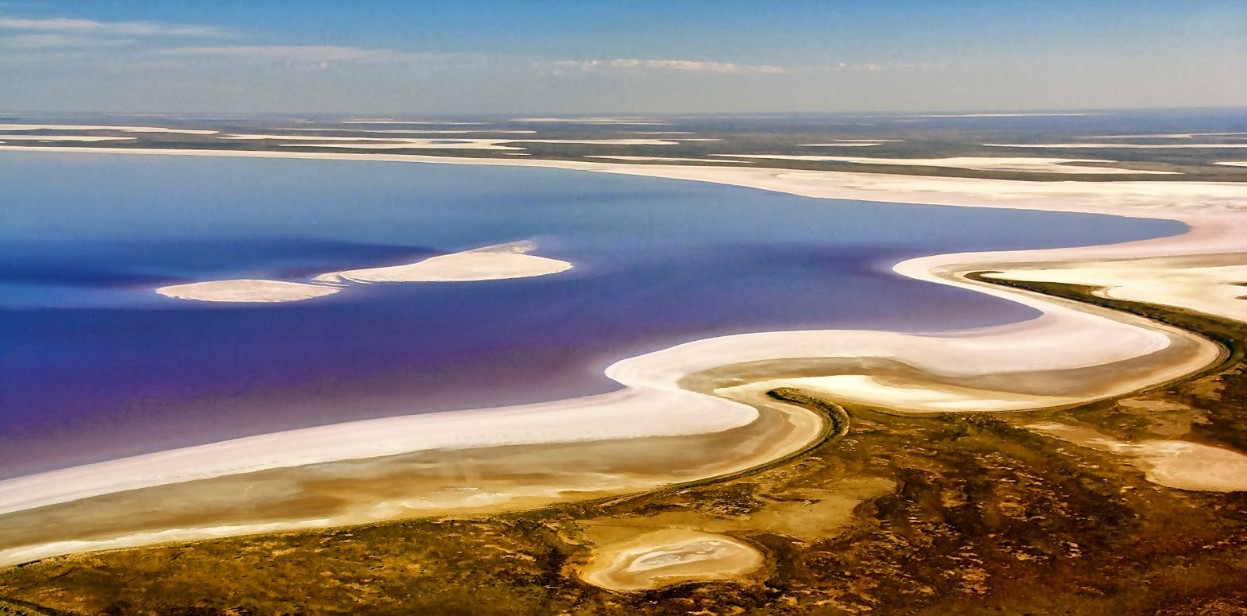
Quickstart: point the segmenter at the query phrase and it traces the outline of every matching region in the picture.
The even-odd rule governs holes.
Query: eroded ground
[[[787,391],[783,398],[827,414],[832,428],[824,441],[803,455],[750,474],[639,495],[474,519],[420,520],[346,529],[238,538],[50,559],[0,572],[0,614],[731,614],[1247,614],[1247,493],[1171,489],[1149,480],[1137,458],[1108,447],[1087,447],[1034,429],[1035,424],[1063,424],[1126,443],[1170,439],[1247,452],[1247,370],[1242,351],[1247,332],[1241,324],[1098,297],[1090,301],[1135,311],[1203,333],[1233,349],[1224,363],[1200,375],[1125,398],[1047,412],[898,417],[847,404],[847,432],[833,403]],[[702,541],[674,553],[715,555],[709,535],[756,550],[765,562],[732,568],[731,580],[663,583],[651,590],[607,591],[581,579],[605,544],[650,536]],[[1086,289],[1024,283],[1052,293],[1085,295]]]

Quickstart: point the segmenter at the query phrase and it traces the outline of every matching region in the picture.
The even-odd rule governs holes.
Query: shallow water
[[[346,161],[0,153],[0,184],[5,188],[0,234],[0,477],[250,434],[381,416],[549,400],[615,389],[601,371],[615,360],[698,338],[739,332],[822,327],[932,331],[1002,323],[1033,317],[1032,310],[975,293],[896,277],[889,268],[900,259],[934,253],[1110,243],[1179,233],[1180,223],[1082,215],[821,200],[708,184],[546,169]],[[554,276],[486,282],[360,285],[330,297],[289,304],[224,305],[168,299],[152,292],[161,285],[236,277],[300,280],[327,271],[411,262],[422,257],[524,239],[538,242],[536,254],[571,261],[575,269]]]

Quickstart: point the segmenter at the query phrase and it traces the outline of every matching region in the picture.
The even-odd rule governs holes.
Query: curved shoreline
[[[304,158],[543,166],[732,184],[812,197],[1102,213],[1179,220],[1192,227],[1187,234],[1126,244],[1045,250],[939,255],[901,262],[893,270],[907,277],[967,288],[1035,307],[1044,314],[1030,321],[970,331],[922,334],[837,330],[758,333],[707,339],[616,362],[605,374],[627,387],[622,392],[554,403],[356,422],[257,436],[0,481],[0,514],[20,512],[107,494],[239,474],[439,449],[463,451],[484,447],[590,442],[704,435],[745,427],[759,418],[757,410],[730,400],[695,393],[680,386],[683,377],[733,364],[799,359],[885,358],[941,380],[977,383],[972,395],[986,399],[991,392],[1017,395],[1026,382],[1001,387],[1000,380],[1026,381],[1027,374],[1089,369],[1099,382],[1054,400],[1052,405],[1116,395],[1191,373],[1214,361],[1220,350],[1199,337],[1128,315],[966,279],[964,272],[1061,261],[1132,259],[1154,256],[1247,252],[1247,220],[1233,209],[1247,201],[1247,186],[1223,183],[1118,183],[1093,185],[899,176],[751,169],[401,156],[158,150],[138,151],[121,148],[6,148],[0,150],[20,150]],[[904,397],[895,394],[914,387],[874,381],[864,389],[876,397],[866,401],[905,413]],[[211,528],[187,529],[176,539],[257,531],[217,524]],[[1105,380],[1117,365],[1130,362],[1152,364],[1129,371],[1129,378]],[[715,391],[741,400],[774,383],[766,381],[737,392]],[[107,547],[62,544],[43,556]],[[1173,198],[1201,198],[1203,209],[1171,206]],[[283,521],[283,528],[319,526],[318,520]],[[168,533],[157,533],[131,545],[172,540]],[[11,562],[16,555],[9,544],[0,547],[0,561]],[[635,429],[645,426],[662,427],[663,433]]]

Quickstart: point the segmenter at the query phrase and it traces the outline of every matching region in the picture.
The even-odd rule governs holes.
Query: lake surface
[[[1030,309],[960,289],[904,279],[889,272],[895,261],[932,253],[1099,244],[1171,235],[1185,230],[1180,223],[1084,215],[821,200],[711,184],[546,169],[375,162],[32,153],[0,154],[0,478],[263,432],[376,417],[551,400],[614,390],[601,371],[618,359],[700,338],[733,333],[803,328],[871,328],[928,332],[1002,323],[1034,317]],[[222,304],[180,301],[156,295],[152,289],[168,284],[241,277],[299,280],[328,271],[412,262],[424,257],[517,240],[535,240],[538,255],[571,261],[573,270],[546,277],[484,282],[355,285],[335,296],[287,304]]]

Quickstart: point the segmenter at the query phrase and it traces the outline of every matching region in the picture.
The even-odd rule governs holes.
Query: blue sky
[[[0,109],[163,112],[503,113],[877,111],[1002,110],[1247,105],[1247,0],[1047,2],[954,0],[939,2],[848,2],[503,0],[326,2],[281,0],[148,1],[0,2]]]

